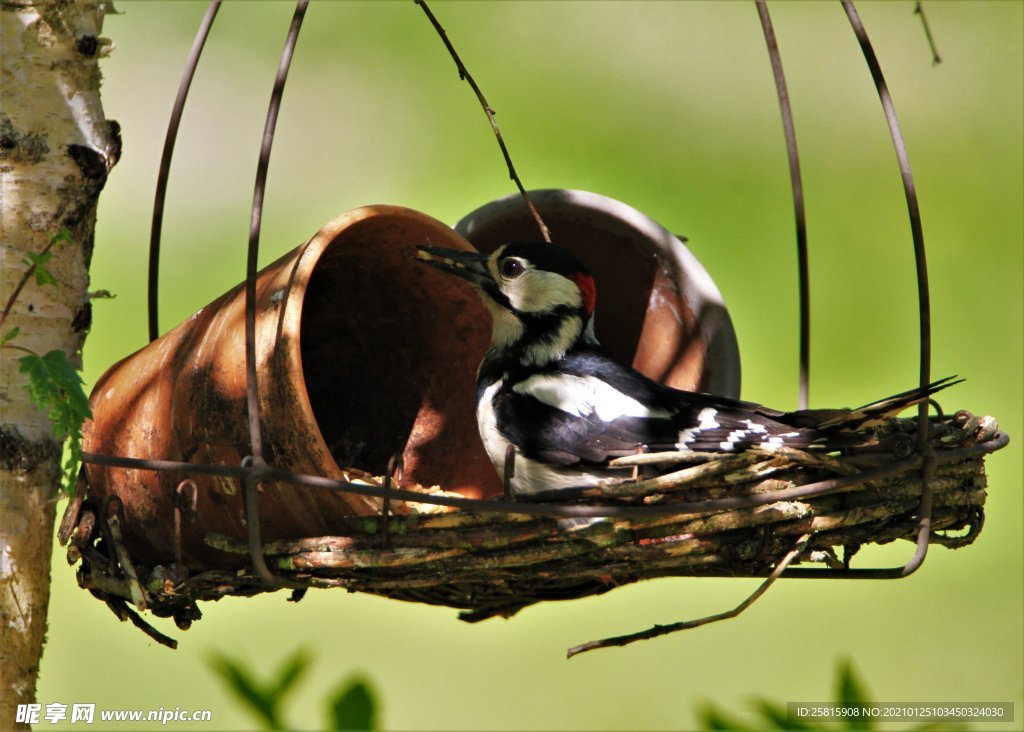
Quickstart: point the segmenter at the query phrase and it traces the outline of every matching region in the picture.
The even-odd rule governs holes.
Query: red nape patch
[[[580,291],[583,301],[583,306],[588,314],[593,314],[596,304],[596,287],[593,277],[587,274],[581,273],[575,273],[572,277]]]

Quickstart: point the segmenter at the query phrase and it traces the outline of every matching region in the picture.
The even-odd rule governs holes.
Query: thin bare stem
[[[486,114],[508,167],[510,177],[516,184],[531,214],[539,227],[542,237],[546,242],[551,243],[550,232],[533,203],[523,185],[515,169],[508,150],[496,122],[494,109],[488,104],[481,90],[462,61],[442,26],[430,10],[425,0],[414,0],[421,7],[449,52],[456,65],[460,78],[468,83],[471,87]]]
[[[933,56],[933,65],[939,64],[942,60],[933,37],[921,0],[915,1],[914,13],[920,17],[929,46]]]
[[[567,649],[567,659],[584,652],[601,648],[623,646],[637,641],[649,639],[676,632],[693,628],[736,617],[758,600],[783,573],[790,564],[800,556],[812,538],[812,534],[804,534],[754,593],[734,608],[728,611],[690,621],[684,621],[662,626],[656,625],[644,631],[589,642]]]
[[[0,328],[3,325],[20,293],[36,269],[36,265],[33,264],[26,270],[16,286],[0,314]],[[46,252],[52,245],[48,245],[43,251]]]
[[[0,313],[0,328],[5,322],[22,290],[34,274],[37,268],[37,263],[32,263],[25,271],[5,304],[3,309]],[[43,257],[53,248],[56,243],[66,241],[64,236],[59,235],[52,238],[46,246],[39,252],[38,257]]]

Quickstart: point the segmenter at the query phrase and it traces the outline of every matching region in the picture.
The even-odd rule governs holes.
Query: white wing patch
[[[716,419],[717,410],[711,407],[708,407],[701,410],[698,414],[698,425],[694,427],[680,431],[676,447],[685,450],[694,439],[695,435],[700,431],[714,429],[720,427]]]
[[[737,444],[750,438],[755,435],[767,435],[767,430],[765,426],[754,422],[748,419],[743,421],[746,425],[746,429],[738,429],[730,432],[725,441],[720,443],[720,448],[724,451],[732,451],[736,449]],[[778,438],[768,438],[768,443],[763,442],[760,444],[771,444]],[[781,445],[783,441],[779,440],[778,444]]]
[[[668,418],[673,416],[671,412],[661,409],[654,409],[619,391],[606,382],[591,376],[536,374],[515,385],[512,391],[529,396],[569,414],[585,418],[595,415],[603,421],[610,422],[622,417],[655,418]]]

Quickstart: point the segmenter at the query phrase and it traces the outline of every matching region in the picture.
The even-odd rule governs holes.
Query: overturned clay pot
[[[290,471],[338,479],[383,474],[392,454],[404,456],[404,485],[438,485],[474,498],[499,494],[502,488],[477,436],[474,397],[475,370],[490,341],[489,317],[473,292],[463,284],[415,261],[415,244],[431,244],[468,250],[471,246],[444,224],[419,212],[395,206],[365,206],[337,217],[302,245],[260,271],[257,281],[256,327],[257,379],[265,460]],[[246,404],[244,285],[239,285],[152,343],[112,367],[99,381],[91,397],[93,418],[85,427],[83,450],[97,454],[237,466],[251,453]],[[116,493],[126,507],[126,542],[133,557],[150,565],[174,560],[174,498],[179,482],[189,478],[197,484],[195,517],[183,522],[182,545],[185,566],[196,568],[244,566],[249,559],[212,550],[202,538],[212,533],[245,538],[244,489],[238,478],[88,465],[87,472],[91,502]],[[282,483],[264,483],[260,497],[261,530],[265,540],[338,534],[343,517],[378,513],[377,501],[361,496]]]

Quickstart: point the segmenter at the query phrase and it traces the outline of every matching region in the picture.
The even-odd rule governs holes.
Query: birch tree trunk
[[[41,253],[63,229],[71,236],[68,242],[54,245],[47,267],[57,284],[40,284],[30,277],[15,298],[0,331],[0,337],[16,328],[19,334],[0,350],[0,677],[0,729],[14,729],[17,705],[34,701],[38,668],[45,636],[54,517],[61,471],[61,446],[54,437],[48,417],[30,401],[16,346],[42,355],[56,349],[63,350],[75,365],[91,319],[87,287],[98,195],[119,155],[120,142],[117,123],[105,119],[100,101],[98,60],[111,44],[100,36],[105,3],[96,0],[0,0],[0,44],[2,63],[0,79],[0,309],[5,309],[30,265],[27,256]]]

